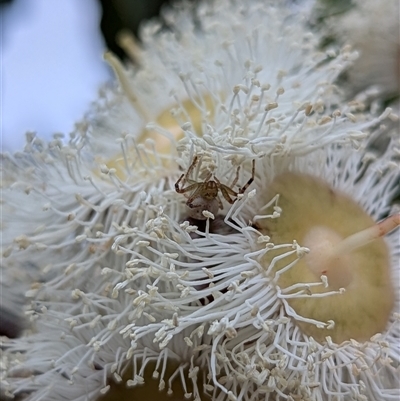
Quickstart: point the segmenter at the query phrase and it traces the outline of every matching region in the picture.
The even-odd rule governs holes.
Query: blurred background
[[[128,29],[137,34],[140,21],[156,16],[165,0],[7,0],[0,0],[0,35],[1,57],[0,61],[1,93],[0,120],[1,150],[14,152],[24,149],[26,131],[35,131],[39,137],[50,138],[55,132],[61,132],[67,135],[72,131],[76,122],[82,118],[92,102],[96,100],[99,87],[113,77],[112,72],[103,60],[104,51],[109,48],[121,58],[126,57],[123,51],[115,42],[116,34],[123,29]],[[24,289],[3,282],[0,274],[0,336],[17,337],[23,328],[22,310]]]
[[[67,134],[73,130],[74,123],[78,121],[96,98],[99,86],[111,78],[111,72],[102,58],[105,49],[109,48],[121,58],[126,56],[115,40],[117,33],[123,29],[128,29],[137,35],[140,21],[156,16],[166,0],[33,0],[1,0],[0,38],[1,54],[0,70],[1,78],[1,146],[3,151],[15,151],[23,149],[26,131],[34,131],[41,137],[49,138],[55,131]]]

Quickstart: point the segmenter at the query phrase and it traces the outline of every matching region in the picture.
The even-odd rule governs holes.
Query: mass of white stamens
[[[398,144],[392,143],[381,158],[367,157],[363,132],[381,122],[391,111],[375,119],[354,115],[359,105],[344,106],[340,113],[332,109],[333,81],[349,57],[347,52],[330,61],[314,52],[311,38],[280,9],[256,1],[245,10],[233,8],[233,3],[223,1],[197,8],[203,30],[197,31],[186,7],[165,17],[174,20],[175,32],[150,33],[156,26],[147,25],[141,70],[118,72],[122,89],[112,100],[106,98],[86,130],[78,131],[66,146],[57,138],[47,145],[32,136],[23,154],[3,156],[3,166],[11,183],[3,189],[4,220],[3,235],[4,256],[8,269],[22,269],[31,264],[41,271],[27,296],[32,300],[27,313],[32,325],[24,337],[5,343],[6,391],[13,394],[28,393],[27,400],[94,399],[110,390],[109,382],[125,380],[130,388],[142,383],[146,364],[155,363],[155,380],[160,389],[171,389],[172,382],[193,383],[193,398],[199,401],[201,384],[213,400],[279,400],[314,399],[320,401],[353,400],[389,400],[398,395],[396,370],[400,363],[399,316],[392,314],[386,331],[363,344],[350,340],[338,345],[328,338],[322,344],[301,332],[297,322],[306,322],[321,327],[335,327],[332,321],[318,321],[298,315],[286,301],[291,297],[322,296],[310,293],[309,288],[327,285],[326,278],[285,288],[277,286],[279,275],[291,268],[310,251],[294,239],[289,243],[275,243],[257,228],[257,221],[280,218],[279,195],[260,203],[260,194],[276,175],[288,170],[315,175],[354,198],[376,221],[388,213],[398,174],[394,161]],[[202,230],[189,220],[184,196],[175,192],[174,184],[196,155],[203,157],[193,174],[199,181],[210,171],[227,186],[233,180],[237,166],[241,166],[238,186],[244,185],[251,173],[251,161],[256,159],[255,180],[233,205],[225,204],[220,216],[203,212],[207,219]],[[175,103],[174,114],[185,135],[178,143],[165,126],[147,121],[170,138],[170,153],[158,155],[150,143],[138,143],[145,126],[139,109],[128,98],[122,79],[128,79],[140,107],[156,116]],[[202,138],[193,129],[190,113],[182,109],[187,98],[202,111]],[[387,238],[392,254],[393,278],[398,283],[400,250],[395,231]],[[122,157],[123,177],[108,163],[110,154]],[[266,269],[260,261],[267,252],[279,252]],[[273,272],[276,262],[289,260],[283,269]],[[206,109],[206,96],[211,96],[213,109]],[[175,161],[167,170],[163,165],[164,159]],[[327,298],[341,290],[324,293]],[[395,308],[399,308],[399,287]],[[178,366],[167,373],[168,365]]]
[[[329,381],[328,399],[358,393],[361,386],[336,380],[329,372],[332,368],[344,370],[346,376],[356,370],[369,388],[384,398],[387,385],[380,381],[372,387],[369,376],[376,377],[378,371],[385,370],[389,384],[395,380],[387,358],[399,362],[400,349],[383,347],[383,340],[391,344],[400,329],[394,319],[384,336],[368,343],[368,353],[358,357],[361,345],[351,342],[340,345],[313,343],[310,338],[305,342],[294,321],[311,321],[298,316],[284,300],[289,296],[304,296],[307,286],[283,289],[276,288],[259,262],[261,256],[270,250],[282,249],[280,259],[296,253],[301,257],[308,251],[292,244],[272,244],[246,223],[264,205],[257,205],[257,194],[252,190],[230,208],[225,220],[235,231],[227,236],[209,232],[209,222],[204,233],[187,224],[179,223],[180,205],[170,202],[176,195],[164,190],[167,181],[161,180],[156,188],[137,183],[131,195],[123,201],[113,183],[107,185],[116,192],[99,203],[96,189],[89,201],[82,201],[73,209],[74,219],[69,220],[67,214],[58,211],[51,217],[60,216],[69,226],[70,240],[59,245],[50,243],[53,229],[44,237],[33,237],[28,241],[33,245],[39,238],[48,245],[44,251],[49,255],[76,242],[74,221],[82,225],[88,220],[85,216],[92,210],[91,235],[85,233],[75,249],[76,253],[62,263],[57,256],[47,270],[59,273],[40,289],[40,308],[31,315],[38,333],[8,346],[23,353],[29,351],[29,358],[22,364],[24,371],[44,371],[34,379],[18,379],[19,384],[13,391],[37,389],[35,398],[56,399],[59,394],[56,385],[72,398],[79,399],[83,377],[91,383],[93,394],[102,386],[106,389],[108,377],[116,368],[121,376],[128,365],[123,362],[132,358],[137,367],[129,383],[132,387],[140,378],[140,370],[143,360],[175,360],[186,365],[191,359],[198,368],[206,364],[210,370],[213,396],[218,400],[218,389],[239,396],[235,389],[242,388],[242,394],[261,394],[274,390],[284,399],[290,399],[288,394],[315,394],[314,383]],[[361,158],[359,152],[337,148],[318,152],[305,159],[293,158],[291,167],[307,173],[324,158],[328,163],[319,174],[338,188],[348,191],[361,202],[389,193],[397,176],[389,170],[390,164],[375,159],[361,178],[358,174]],[[54,347],[49,347],[39,340],[43,332],[53,339]],[[270,201],[277,212],[265,218],[279,218],[279,198]],[[330,176],[340,164],[342,174]],[[150,204],[152,195],[158,199],[158,206]],[[330,326],[331,322],[312,322],[317,325]],[[391,237],[398,256],[399,252],[395,237]],[[233,377],[227,383],[220,378],[224,375]],[[255,187],[260,188],[260,175],[257,174]],[[272,177],[280,171],[275,169],[266,174]],[[19,259],[28,252],[29,248],[18,253]],[[371,187],[370,182],[377,182],[378,175],[382,182]],[[193,231],[198,237],[193,240],[190,235]],[[258,163],[257,171],[263,170],[262,164]],[[376,357],[382,362],[371,364]],[[71,291],[66,288],[87,288]],[[188,346],[183,349],[182,338]],[[370,370],[362,370],[370,363]],[[65,380],[65,388],[58,380]],[[320,282],[307,285],[324,285]]]
[[[107,114],[116,114],[119,118],[103,120],[97,115],[99,134],[106,130],[132,132],[132,126],[141,125],[144,130],[143,121],[138,121],[125,100],[133,98],[141,117],[146,109],[148,128],[170,137],[168,130],[152,123],[160,113],[174,106],[173,114],[188,138],[196,143],[198,136],[193,127],[193,122],[183,103],[188,98],[202,113],[201,131],[203,138],[211,150],[244,156],[281,153],[304,154],[313,146],[322,146],[333,141],[357,142],[371,123],[353,123],[358,119],[351,113],[361,105],[355,103],[343,104],[340,111],[332,112],[334,106],[339,107],[337,91],[333,83],[338,74],[350,64],[354,56],[347,47],[336,55],[332,52],[325,54],[314,52],[313,47],[317,39],[310,33],[299,30],[299,21],[293,22],[287,11],[268,5],[257,4],[244,10],[239,7],[238,14],[233,17],[222,7],[214,4],[212,14],[196,10],[202,17],[202,27],[201,35],[193,26],[184,32],[182,27],[188,28],[176,14],[170,14],[168,18],[176,21],[173,32],[165,32],[155,40],[145,27],[143,34],[146,49],[143,53],[141,69],[124,72],[121,67],[118,74],[123,91],[127,91],[126,96],[112,108],[107,110]],[[257,27],[240,35],[236,28],[240,25],[244,29],[244,23]],[[185,47],[185,58],[181,61],[182,46],[193,41],[190,49]],[[259,15],[265,15],[268,21],[263,26],[259,26]],[[220,38],[221,46],[215,46],[215,37]],[[118,63],[111,56],[107,56],[115,67]],[[177,41],[178,37],[185,37],[184,44]],[[271,32],[282,32],[286,35],[277,36]],[[227,21],[222,24],[214,22],[221,20]],[[268,49],[263,45],[267,39]]]

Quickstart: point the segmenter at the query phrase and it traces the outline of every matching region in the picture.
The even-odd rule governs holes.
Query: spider
[[[189,208],[189,216],[198,220],[205,220],[206,218],[202,212],[206,210],[215,215],[217,214],[218,210],[223,208],[223,204],[218,194],[219,190],[227,202],[233,204],[239,194],[243,194],[252,182],[253,182],[255,173],[255,160],[252,161],[252,176],[242,188],[237,192],[232,189],[238,181],[240,166],[237,168],[235,178],[230,187],[221,183],[214,175],[213,180],[211,180],[212,175],[211,171],[203,182],[199,182],[191,180],[188,178],[191,174],[198,161],[198,157],[195,156],[186,174],[182,174],[175,184],[175,189],[177,193],[184,194],[190,191],[190,195],[186,196],[187,200],[186,204]],[[189,182],[189,186],[184,187],[185,182]]]

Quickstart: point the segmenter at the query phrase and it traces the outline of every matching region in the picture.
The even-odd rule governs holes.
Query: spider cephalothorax
[[[223,208],[222,201],[218,195],[219,191],[228,203],[233,204],[239,194],[243,194],[254,179],[255,169],[255,161],[252,162],[252,176],[242,188],[237,192],[232,189],[236,184],[238,180],[240,167],[237,167],[235,179],[230,186],[222,184],[215,176],[211,179],[213,174],[210,172],[203,182],[194,181],[189,178],[198,161],[198,156],[195,156],[186,174],[182,174],[175,184],[175,189],[177,193],[185,194],[189,192],[189,195],[184,195],[188,198],[186,204],[189,208],[189,216],[200,221],[206,219],[203,213],[204,211],[208,211],[215,215],[217,214],[218,210]],[[188,186],[184,187],[185,182],[189,184]]]

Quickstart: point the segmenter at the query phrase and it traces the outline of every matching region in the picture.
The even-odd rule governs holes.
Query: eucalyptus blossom
[[[398,164],[399,144],[395,136],[380,157],[367,151],[369,143],[384,129],[383,122],[396,117],[390,109],[376,116],[365,111],[362,102],[344,102],[334,80],[355,58],[350,48],[322,53],[316,50],[320,39],[306,29],[302,17],[273,2],[214,1],[192,6],[185,3],[165,11],[163,18],[171,29],[165,30],[160,22],[150,22],[142,29],[143,46],[130,48],[139,65],[126,67],[109,52],[105,58],[115,70],[118,81],[115,88],[104,89],[97,105],[66,142],[58,137],[47,143],[30,134],[24,152],[2,155],[5,180],[3,192],[3,237],[4,275],[34,267],[39,275],[27,293],[29,328],[20,338],[4,341],[4,388],[8,395],[21,395],[28,400],[98,400],[104,394],[112,398],[116,382],[129,389],[126,397],[134,397],[143,389],[190,399],[237,400],[393,400],[400,395],[397,374],[400,359],[399,332],[399,272],[398,213],[390,209],[399,176]],[[373,291],[381,321],[360,331],[357,323],[369,305],[367,291]],[[209,196],[203,184],[213,182],[218,194]],[[344,222],[329,217],[333,210]],[[228,198],[221,188],[231,188]],[[302,268],[308,276],[298,278]],[[193,203],[199,213],[193,217]]]

